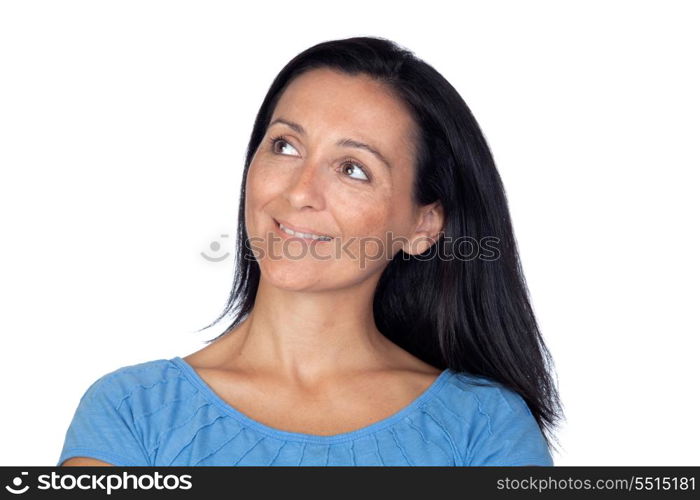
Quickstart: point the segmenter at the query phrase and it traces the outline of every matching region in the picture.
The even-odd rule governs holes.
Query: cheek
[[[264,209],[267,204],[276,197],[284,190],[286,181],[284,177],[284,170],[277,168],[277,169],[266,166],[264,162],[252,162],[247,173],[245,193],[246,199],[246,217],[250,214],[253,216]]]
[[[390,199],[378,196],[376,192],[360,194],[356,192],[349,194],[338,194],[333,203],[334,218],[338,221],[343,235],[344,243],[349,251],[343,258],[350,259],[357,259],[365,269],[372,269],[383,264],[385,259],[390,259],[393,254],[392,250],[387,247],[387,234],[390,230],[392,209]]]
[[[278,188],[277,184],[279,180],[270,175],[270,171],[262,168],[254,162],[249,167],[246,178],[245,193],[245,223],[247,232],[249,236],[261,236],[262,226],[265,222],[261,219],[265,206],[273,197]]]
[[[342,185],[337,187],[332,187],[327,194],[326,200],[335,218],[341,226],[344,234],[350,236],[379,236],[387,224],[390,213],[390,198],[380,190],[353,189]]]
[[[278,190],[281,179],[280,172],[274,173],[273,169],[264,167],[264,164],[253,162],[248,170],[246,184],[246,194],[251,196],[255,199],[263,199],[267,193]]]
[[[381,256],[390,261],[398,251],[407,243],[412,223],[412,204],[404,198],[387,197],[383,198],[374,197],[365,203],[357,205],[354,209],[351,229],[352,235],[358,237],[358,243],[353,245],[356,250],[367,256]]]

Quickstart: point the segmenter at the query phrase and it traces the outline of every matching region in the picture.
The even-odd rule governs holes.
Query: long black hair
[[[551,375],[553,362],[538,327],[521,267],[503,185],[484,135],[467,105],[453,86],[431,66],[397,43],[378,37],[355,37],[319,43],[300,53],[287,63],[271,84],[258,112],[247,149],[239,205],[234,282],[225,309],[216,320],[199,331],[218,323],[225,316],[233,312],[233,320],[225,332],[206,342],[212,342],[237,327],[253,308],[260,277],[260,269],[249,244],[245,226],[245,181],[251,161],[264,136],[277,102],[287,85],[302,73],[315,68],[330,68],[352,75],[367,75],[384,84],[410,111],[419,131],[412,196],[415,204],[424,205],[439,200],[443,208],[445,220],[441,236],[428,251],[439,251],[441,255],[455,255],[449,243],[467,236],[478,242],[487,238],[497,242],[498,258],[425,258],[398,251],[381,275],[373,299],[373,312],[377,328],[394,343],[431,365],[486,377],[516,391],[526,402],[550,447],[552,431],[562,414],[558,392]]]

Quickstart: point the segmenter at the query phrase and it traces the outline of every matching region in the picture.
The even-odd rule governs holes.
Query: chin
[[[261,278],[271,285],[280,288],[288,290],[307,290],[323,281],[324,276],[328,275],[319,265],[316,270],[312,264],[304,265],[302,261],[282,261],[266,262],[261,265]]]

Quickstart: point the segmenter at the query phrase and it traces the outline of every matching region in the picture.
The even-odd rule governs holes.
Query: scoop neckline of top
[[[239,421],[267,435],[278,439],[327,444],[353,440],[388,427],[407,416],[431,399],[446,382],[453,372],[450,368],[445,368],[428,387],[412,401],[401,409],[389,416],[376,422],[351,431],[332,435],[319,435],[282,430],[262,423],[248,416],[225,401],[210,387],[191,365],[179,356],[175,356],[170,361],[175,363],[187,377],[200,391],[208,400]]]

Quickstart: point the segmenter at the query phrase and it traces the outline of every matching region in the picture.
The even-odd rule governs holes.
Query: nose
[[[286,192],[286,197],[291,206],[298,208],[309,206],[319,210],[324,208],[322,164],[316,161],[305,161],[301,167],[290,180],[290,184]]]

